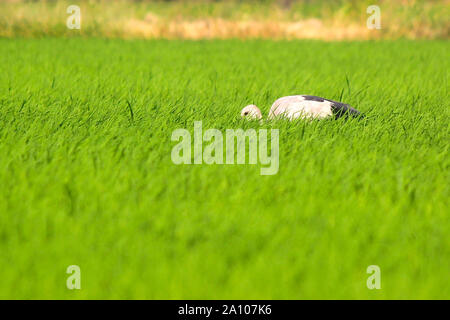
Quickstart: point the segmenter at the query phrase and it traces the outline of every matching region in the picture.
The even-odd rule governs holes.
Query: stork
[[[268,119],[285,118],[289,120],[300,119],[321,119],[333,117],[336,118],[352,116],[350,117],[357,117],[362,116],[359,111],[358,111],[347,104],[315,96],[307,95],[294,95],[280,98],[275,101],[271,107],[269,112]],[[249,119],[262,119],[262,114],[259,108],[255,105],[248,105],[241,110],[241,117]]]

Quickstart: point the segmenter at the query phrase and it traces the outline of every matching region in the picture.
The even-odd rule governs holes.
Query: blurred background
[[[57,36],[74,37],[141,38],[195,39],[230,38],[317,39],[332,40],[396,39],[400,38],[417,39],[448,39],[450,31],[450,1],[446,0],[392,0],[388,1],[374,0],[276,0],[224,0],[220,1],[206,0],[168,0],[164,1],[142,0],[120,0],[116,1],[96,0],[27,1],[23,0],[0,0],[0,37],[34,37]],[[79,6],[81,13],[81,29],[67,29],[66,22],[70,15],[66,9],[71,5]],[[366,9],[371,5],[379,6],[381,14],[381,29],[368,29],[366,22],[370,15]]]

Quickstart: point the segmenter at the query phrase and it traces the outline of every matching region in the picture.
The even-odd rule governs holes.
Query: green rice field
[[[450,110],[448,90],[449,42],[444,40],[343,42],[247,40],[108,40],[97,38],[58,38],[26,39],[0,39],[0,299],[450,299],[449,122]],[[181,127],[193,133],[194,121],[202,121],[203,129],[279,129],[279,172],[274,175],[260,175],[260,165],[173,164],[171,133]],[[251,103],[260,107],[266,119],[271,104],[279,97],[296,94],[315,95],[348,103],[366,115],[364,119],[309,121],[247,121],[240,119],[240,109]],[[68,290],[66,268],[77,264],[81,270],[81,290]],[[381,290],[366,287],[368,265],[379,265],[381,273]]]

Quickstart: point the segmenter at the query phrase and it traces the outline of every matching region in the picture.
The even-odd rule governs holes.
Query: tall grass
[[[314,41],[164,41],[77,39],[1,39],[0,44],[0,240],[0,298],[433,298],[449,298],[448,266],[450,261],[449,218],[449,171],[448,43],[443,41],[320,42]],[[192,132],[194,120],[203,120],[203,128],[278,128],[280,132],[280,170],[276,176],[261,176],[257,165],[174,165],[170,159],[172,130],[183,127]],[[257,123],[242,121],[238,113],[243,106],[254,102],[266,116],[270,105],[276,98],[292,94],[312,94],[345,101],[368,115],[368,121],[330,121]],[[73,264],[81,266],[81,291],[66,290],[66,267]],[[366,267],[375,264],[381,266],[381,291],[366,288]]]
[[[222,1],[172,1],[168,2],[154,1],[64,1],[26,1],[0,2],[0,37],[80,36],[152,38],[317,38],[330,40],[351,39],[404,38],[448,39],[450,28],[448,18],[450,14],[449,7],[444,0],[432,1],[419,0],[415,1],[381,1],[377,2],[381,9],[382,30],[370,30],[365,26],[368,15],[366,9],[373,1],[365,0],[343,1]],[[82,14],[82,26],[80,31],[70,30],[66,27],[67,7],[73,4],[80,5]]]

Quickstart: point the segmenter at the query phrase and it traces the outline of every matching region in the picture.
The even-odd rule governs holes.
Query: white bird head
[[[262,119],[262,114],[259,108],[255,105],[248,105],[242,109],[241,113],[241,117],[249,119]]]

